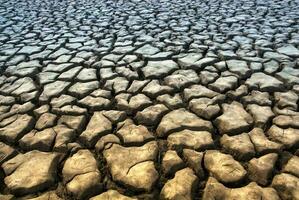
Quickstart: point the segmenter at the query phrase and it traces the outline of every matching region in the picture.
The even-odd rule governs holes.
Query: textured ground
[[[126,0],[122,1],[80,0],[0,0],[0,199],[24,199],[47,200],[71,199],[114,200],[145,199],[189,200],[193,199],[216,200],[277,200],[299,200],[299,112],[298,108],[299,86],[299,0],[227,0],[155,0],[149,1]]]

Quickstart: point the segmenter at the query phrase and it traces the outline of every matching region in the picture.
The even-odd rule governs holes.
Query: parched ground
[[[69,200],[81,199],[102,200],[156,200],[160,199],[169,200],[299,200],[299,195],[299,33],[299,0],[125,0],[121,1],[97,0],[0,0],[0,199]]]

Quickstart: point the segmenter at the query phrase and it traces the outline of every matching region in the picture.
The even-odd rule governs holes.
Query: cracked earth
[[[146,1],[132,0],[117,1],[83,0],[0,0],[0,200],[63,200],[89,199],[94,200],[200,200],[299,200],[299,194],[299,25],[299,0],[225,0],[150,0]]]

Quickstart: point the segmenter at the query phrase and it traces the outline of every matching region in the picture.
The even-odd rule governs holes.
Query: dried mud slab
[[[132,0],[83,1],[3,0],[0,5],[0,198],[6,200],[53,200],[154,200],[158,199],[173,200],[246,200],[291,200],[299,199],[299,60],[299,2],[290,0],[273,1],[252,0],[226,1],[178,0],[148,1]]]

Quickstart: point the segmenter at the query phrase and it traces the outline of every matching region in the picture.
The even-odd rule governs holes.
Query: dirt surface
[[[0,0],[0,200],[15,199],[56,200],[62,199],[123,200],[137,199],[152,200],[160,199],[169,200],[261,200],[299,200],[299,114],[298,110],[299,84],[299,0],[293,0],[238,0],[232,1],[210,0],[149,0],[145,1],[133,0],[116,1],[86,0]]]

